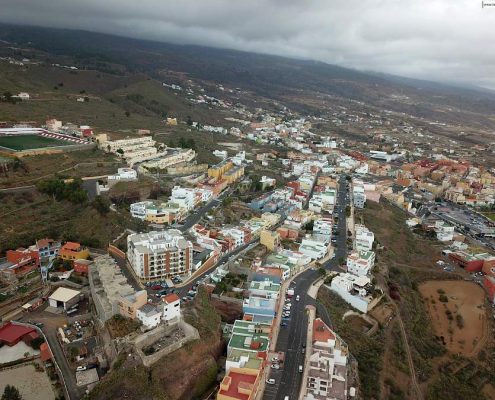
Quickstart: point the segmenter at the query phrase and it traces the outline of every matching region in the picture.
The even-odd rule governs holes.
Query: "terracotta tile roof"
[[[335,336],[328,326],[319,318],[314,320],[313,325],[313,341],[326,342],[331,339],[335,339]]]
[[[179,301],[180,299],[176,294],[172,293],[167,295],[162,298],[162,301],[168,304],[172,303],[176,301]]]

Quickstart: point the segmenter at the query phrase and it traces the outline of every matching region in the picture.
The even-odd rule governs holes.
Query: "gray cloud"
[[[54,27],[80,29],[183,44],[194,44],[314,59],[353,68],[378,71],[411,77],[442,81],[465,82],[495,88],[495,48],[492,43],[495,23],[495,8],[482,8],[479,0],[360,0],[133,0],[1,0],[0,21]]]

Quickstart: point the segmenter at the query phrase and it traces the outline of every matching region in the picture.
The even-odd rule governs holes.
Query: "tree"
[[[22,400],[22,396],[20,394],[18,390],[15,386],[7,384],[5,388],[3,394],[1,398],[1,400]]]
[[[110,203],[108,199],[104,197],[97,195],[91,204],[98,212],[100,215],[104,215],[108,213],[110,210]]]
[[[126,117],[130,117],[130,112],[129,111],[125,111],[125,113]]]
[[[326,269],[324,267],[320,267],[318,270],[319,275],[324,276],[326,275]]]

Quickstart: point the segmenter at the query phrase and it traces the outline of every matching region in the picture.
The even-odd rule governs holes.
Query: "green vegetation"
[[[382,367],[383,351],[384,353],[383,333],[381,330],[369,337],[365,335],[360,327],[349,324],[342,320],[344,313],[351,308],[347,303],[342,300],[339,296],[326,289],[321,289],[318,294],[318,299],[326,308],[334,325],[335,330],[349,346],[349,350],[358,361],[359,373],[363,398],[371,400],[380,398],[380,387],[379,378]]]
[[[69,201],[73,203],[80,204],[87,200],[87,194],[82,187],[82,179],[77,178],[67,183],[60,179],[53,179],[44,181],[40,181],[37,185],[37,189],[41,192],[52,196],[59,201],[65,200]]]
[[[40,148],[46,147],[63,146],[70,144],[69,142],[41,136],[37,135],[20,135],[16,136],[0,136],[0,147],[5,147],[17,151]]]

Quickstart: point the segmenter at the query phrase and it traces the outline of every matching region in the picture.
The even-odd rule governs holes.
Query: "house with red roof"
[[[8,322],[0,327],[0,342],[9,346],[14,346],[22,340],[29,345],[31,341],[39,337],[39,336],[35,328],[11,322]]]

